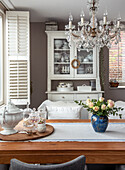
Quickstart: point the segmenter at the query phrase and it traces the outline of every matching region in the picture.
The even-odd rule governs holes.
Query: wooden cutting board
[[[33,134],[30,136],[26,134],[18,133],[10,135],[4,135],[0,134],[0,139],[6,141],[23,141],[35,139],[42,138],[51,134],[54,132],[54,129],[52,125],[46,124],[46,131],[42,133],[37,132],[36,134]],[[21,131],[23,130],[22,120],[15,128],[16,130]],[[0,128],[0,132],[2,130],[1,126]]]

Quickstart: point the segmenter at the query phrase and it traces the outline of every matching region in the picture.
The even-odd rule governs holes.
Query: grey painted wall
[[[30,55],[31,61],[30,61],[31,79],[31,103],[30,107],[35,107],[37,108],[43,101],[47,99],[47,95],[45,93],[47,89],[47,36],[45,32],[45,24],[43,23],[37,22],[34,22],[30,23]],[[59,30],[63,30],[66,23],[59,23]]]
[[[45,28],[44,23],[32,23],[30,24],[31,28],[30,33],[31,34],[30,39],[31,41],[30,45],[31,51],[30,49],[31,61],[31,65],[30,63],[31,71],[31,93],[32,91],[31,98],[31,107],[38,107],[41,103],[43,101],[46,99],[46,95],[45,92],[47,88],[47,41],[45,32]]]
[[[111,99],[115,101],[120,100],[125,101],[125,88],[121,89],[115,88],[110,88],[109,85],[109,61],[108,63],[109,59],[109,52],[108,48],[104,47],[103,50],[104,64],[103,63],[104,71],[104,92],[105,90],[104,97],[107,99]]]
[[[31,97],[31,107],[37,107],[45,100],[47,96],[46,96],[45,92],[47,89],[47,37],[45,31],[45,27],[44,23],[39,23],[33,22],[35,23],[31,23],[31,32],[30,30],[31,38],[31,81],[32,82],[31,89],[32,92]],[[125,89],[110,89],[109,86],[109,76],[108,78],[109,64],[108,62],[109,58],[109,52],[107,48],[105,47],[103,50],[104,63],[102,67],[103,67],[104,75],[104,92],[105,90],[104,96],[107,99],[112,99],[116,101],[117,100],[121,100],[125,101]],[[63,30],[66,23],[59,23],[59,30]]]

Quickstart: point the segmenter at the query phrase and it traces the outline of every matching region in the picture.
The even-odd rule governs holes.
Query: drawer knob
[[[62,96],[63,99],[66,97]]]

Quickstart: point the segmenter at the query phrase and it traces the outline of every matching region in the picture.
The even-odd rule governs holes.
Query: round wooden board
[[[34,134],[30,135],[32,136],[28,136],[27,134],[15,133],[17,134],[7,135],[1,135],[0,133],[0,139],[6,141],[22,141],[35,139],[42,138],[51,134],[54,132],[54,127],[50,125],[46,124],[46,131],[43,133],[36,132],[38,133]]]

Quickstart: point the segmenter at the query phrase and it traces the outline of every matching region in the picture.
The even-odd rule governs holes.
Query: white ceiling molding
[[[68,24],[69,13],[71,12],[74,18],[74,22],[78,22],[80,19],[80,15],[81,9],[83,9],[85,14],[85,20],[89,20],[90,18],[90,16],[87,7],[86,9],[87,0],[79,0],[75,1],[71,0],[3,0],[8,7],[8,8],[14,10],[14,6],[17,11],[30,11],[30,14],[31,22],[40,22],[49,21],[53,20],[61,22],[67,22]],[[118,18],[120,13],[120,15],[122,19],[122,21],[125,21],[125,0],[99,0],[99,10],[97,14],[98,21],[99,20],[101,20],[106,10],[108,11],[108,20],[113,20]]]
[[[9,0],[1,0],[1,1],[8,10],[14,10],[15,8],[11,1]]]

